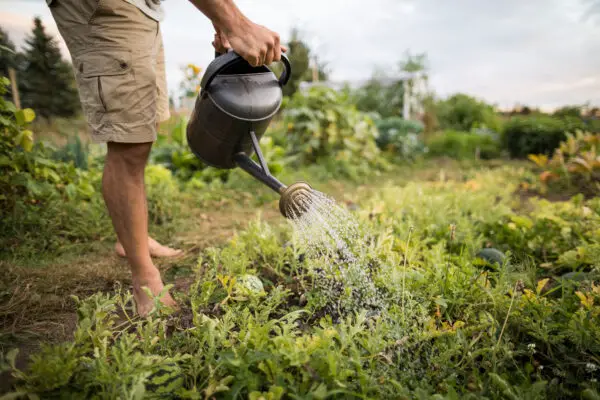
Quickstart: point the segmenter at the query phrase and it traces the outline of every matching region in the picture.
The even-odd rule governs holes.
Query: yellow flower
[[[543,279],[539,281],[538,280],[536,291],[537,294],[539,295],[548,282],[549,280],[549,278],[545,278],[547,279]]]
[[[590,295],[586,295],[580,291],[578,291],[575,293],[579,298],[581,302],[581,303],[585,308],[589,309],[593,306],[594,300],[592,296]]]
[[[191,63],[186,67],[191,70],[193,71],[194,75],[198,75],[200,73],[201,69],[201,68]]]

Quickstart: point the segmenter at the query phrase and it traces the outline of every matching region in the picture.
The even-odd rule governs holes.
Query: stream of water
[[[383,302],[373,282],[369,269],[377,260],[367,257],[368,251],[367,237],[357,220],[347,209],[336,203],[333,199],[318,191],[313,190],[296,200],[300,209],[307,210],[300,214],[290,206],[289,210],[295,218],[289,219],[294,227],[300,245],[305,249],[307,258],[319,266],[317,271],[319,288],[331,303],[328,312],[340,316],[347,311],[358,311],[359,309],[378,310],[382,308]]]

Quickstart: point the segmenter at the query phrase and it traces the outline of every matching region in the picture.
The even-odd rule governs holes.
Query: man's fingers
[[[257,52],[254,53],[249,55],[248,54],[247,60],[252,66],[256,67],[260,65],[261,59],[260,54]]]
[[[282,45],[279,47],[281,47],[281,51],[284,53],[286,53],[288,50],[286,46]]]
[[[267,43],[268,48],[265,56],[264,65],[269,65],[274,62],[275,56],[275,49],[276,41],[274,38],[273,42],[271,42]]]
[[[280,61],[281,57],[281,50],[279,34],[275,36],[275,41],[273,51],[273,60],[271,61]]]
[[[227,38],[223,37],[221,37],[221,42],[224,48],[227,49],[231,49],[231,45]]]
[[[265,65],[265,60],[269,51],[267,45],[262,45],[264,46],[261,46],[259,55],[258,64],[255,66],[260,66]]]

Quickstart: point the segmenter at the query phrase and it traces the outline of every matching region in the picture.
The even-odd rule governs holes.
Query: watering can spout
[[[312,190],[311,186],[304,182],[297,182],[287,186],[271,175],[265,163],[262,167],[251,159],[244,153],[241,152],[234,155],[234,159],[238,166],[255,178],[276,192],[280,195],[279,205],[279,209],[282,215],[288,219],[295,219],[302,215],[307,209],[307,200],[311,197]],[[262,160],[262,155],[258,152],[259,160]]]
[[[267,163],[263,156],[254,132],[250,132],[253,147],[258,158],[260,165],[253,161],[248,155],[243,152],[236,153],[233,158],[237,165],[252,176],[276,192],[280,195],[279,208],[281,213],[285,218],[294,219],[303,214],[307,208],[307,203],[310,198],[313,189],[306,182],[297,182],[289,186],[287,186],[281,182],[270,173]]]
[[[240,151],[240,153],[235,154],[233,158],[237,165],[252,176],[279,194],[280,194],[288,187],[272,175],[271,175],[265,163],[263,166],[259,165],[244,153]]]

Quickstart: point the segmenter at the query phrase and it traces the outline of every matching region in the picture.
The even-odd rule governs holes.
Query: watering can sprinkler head
[[[289,219],[295,219],[299,217],[308,210],[309,200],[312,195],[312,190],[311,186],[304,182],[297,182],[287,187],[280,192],[281,196],[279,202],[279,208],[282,215]]]

